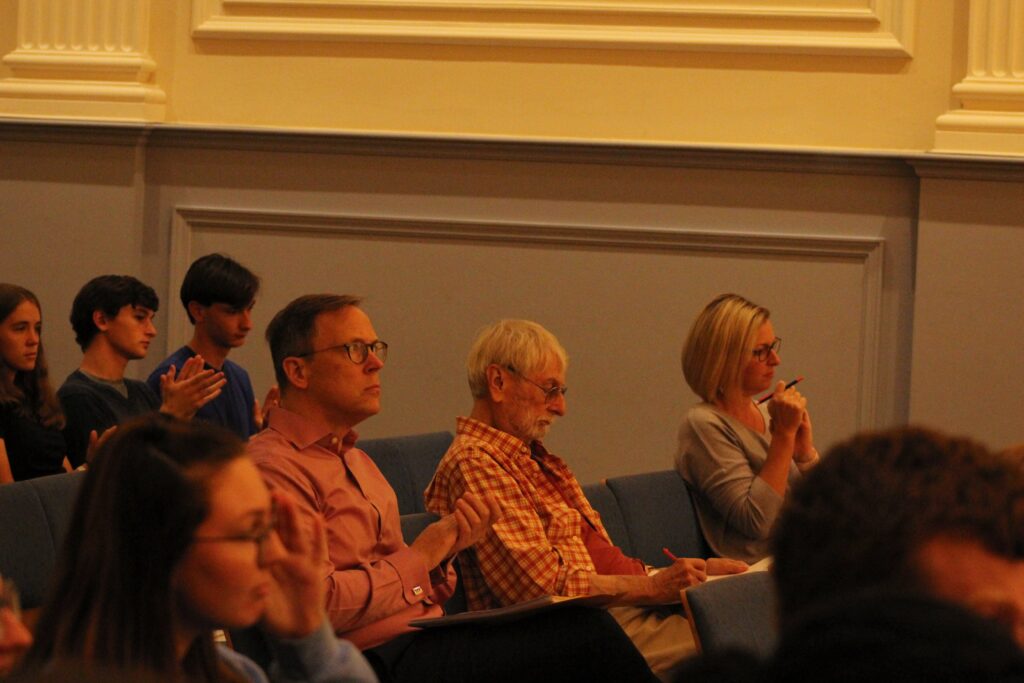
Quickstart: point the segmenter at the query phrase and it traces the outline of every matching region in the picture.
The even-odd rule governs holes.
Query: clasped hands
[[[791,433],[794,437],[794,460],[799,464],[813,460],[818,456],[813,444],[813,435],[811,422],[807,408],[807,399],[794,387],[786,388],[784,382],[780,381],[777,384],[768,407],[771,423],[770,428],[773,433]]]
[[[444,560],[453,556],[462,550],[480,541],[488,532],[492,524],[498,521],[502,515],[501,505],[493,495],[489,494],[478,495],[468,492],[459,498],[452,513],[428,526],[409,547],[422,555],[428,569],[437,566]]]

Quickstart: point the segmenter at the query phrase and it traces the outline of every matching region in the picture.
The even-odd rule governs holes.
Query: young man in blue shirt
[[[252,328],[252,311],[260,285],[260,279],[240,263],[226,256],[215,253],[201,257],[191,264],[181,285],[180,299],[195,330],[192,339],[162,362],[149,377],[148,384],[155,390],[159,388],[160,378],[170,366],[181,367],[190,357],[201,356],[207,367],[222,372],[226,382],[220,394],[197,412],[195,417],[223,426],[246,440],[262,427],[262,413],[254,395],[249,376],[245,369],[227,358],[234,348],[242,346]],[[268,400],[273,401],[273,395],[268,395]]]

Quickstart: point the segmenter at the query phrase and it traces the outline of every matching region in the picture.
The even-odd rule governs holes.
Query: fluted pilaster
[[[967,76],[953,88],[953,94],[960,102],[960,107],[939,117],[936,124],[935,151],[991,154],[1024,155],[1024,0],[970,0]]]
[[[14,75],[0,82],[0,115],[125,120],[163,120],[165,94],[151,82],[156,66],[148,53],[150,0],[18,0],[18,47],[2,59]]]

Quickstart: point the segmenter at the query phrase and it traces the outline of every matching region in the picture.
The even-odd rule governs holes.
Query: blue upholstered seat
[[[717,653],[730,648],[741,648],[761,657],[769,656],[774,649],[778,638],[778,629],[776,619],[776,601],[772,579],[768,571],[758,571],[727,577],[695,586],[684,591],[684,604],[699,647],[704,653]]]
[[[23,607],[31,609],[40,606],[46,597],[58,554],[70,523],[73,505],[84,477],[82,473],[54,475],[0,486],[0,574],[14,581],[19,590]]]
[[[667,566],[670,562],[661,550],[667,546],[677,557],[705,557],[714,556],[701,531],[689,489],[675,470],[665,470],[656,472],[609,478],[607,484],[618,504],[632,547],[632,555],[653,566]]]
[[[599,513],[613,541],[628,555],[640,558],[652,565],[668,564],[660,549],[666,545],[679,555],[707,556],[709,552],[697,525],[688,491],[676,472],[667,471],[615,478],[583,487],[588,499]],[[0,486],[0,573],[13,579],[19,587],[26,608],[41,606],[47,592],[61,544],[70,524],[73,505],[84,477],[83,473],[72,473]],[[453,437],[449,431],[362,441],[359,445],[372,457],[394,489],[399,502],[404,538],[412,542],[435,517],[424,511],[422,494]],[[446,606],[452,613],[464,609],[464,598],[460,591]]]
[[[364,440],[359,441],[357,445],[369,455],[391,485],[398,499],[399,511],[402,515],[424,512],[423,493],[430,482],[439,463],[454,438],[452,432],[435,432],[415,435]]]
[[[622,550],[624,554],[631,557],[635,556],[633,547],[621,509],[614,495],[604,482],[585,485],[581,488],[593,508],[600,514],[602,522],[612,541],[616,545]]]

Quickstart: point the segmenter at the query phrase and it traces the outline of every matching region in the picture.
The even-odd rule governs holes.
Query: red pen
[[[785,385],[784,389],[788,389],[794,386],[805,379],[802,375],[791,381]],[[774,391],[764,396],[757,401],[756,404],[760,405],[772,398]]]
[[[667,547],[663,547],[663,552],[667,558],[674,562],[678,560],[678,559]]]

